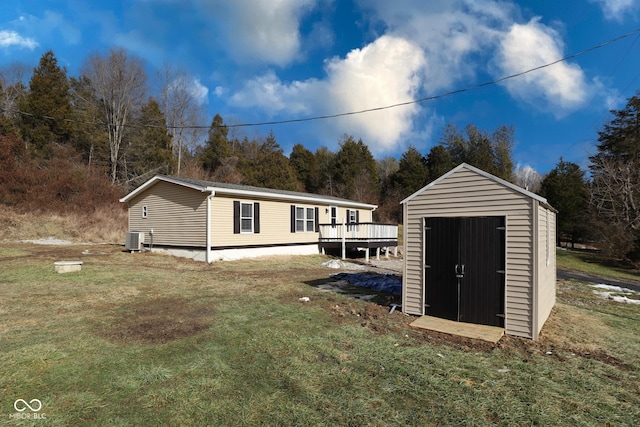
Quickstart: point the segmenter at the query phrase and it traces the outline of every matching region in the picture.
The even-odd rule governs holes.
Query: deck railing
[[[350,241],[355,241],[359,240],[368,241],[397,241],[398,237],[398,226],[394,224],[368,223],[347,223],[345,224],[319,224],[320,241],[324,241],[341,240],[345,238]]]
[[[376,248],[378,258],[380,247],[386,247],[388,256],[388,247],[394,247],[394,254],[397,255],[398,235],[398,225],[394,224],[370,223],[361,223],[323,224],[319,224],[319,241],[321,247],[342,247],[342,257],[346,258],[346,248],[361,247],[366,248],[366,260],[369,261],[369,248]]]

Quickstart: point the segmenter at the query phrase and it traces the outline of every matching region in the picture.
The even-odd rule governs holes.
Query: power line
[[[490,86],[534,72],[577,57],[612,44],[636,34],[640,33],[640,27],[627,33],[549,63],[545,64],[520,72],[489,81],[436,95],[421,98],[414,100],[361,110],[332,114],[290,119],[249,123],[227,124],[218,126],[229,128],[252,127],[316,121],[362,114],[432,101],[450,96],[475,90],[485,87]],[[195,125],[183,126],[140,125],[129,124],[127,127],[174,129],[208,129],[212,126]],[[53,120],[60,120],[53,117],[44,115],[37,115],[23,111],[5,108],[0,108],[1,111],[41,118]],[[89,122],[71,119],[61,119],[61,121],[103,126],[109,126],[109,124],[102,122]]]

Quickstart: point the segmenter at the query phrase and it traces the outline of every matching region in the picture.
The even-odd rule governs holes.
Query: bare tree
[[[184,70],[165,63],[163,70],[159,75],[160,89],[160,101],[167,123],[167,127],[172,136],[172,147],[174,154],[177,158],[177,175],[180,176],[181,172],[182,157],[185,147],[194,147],[204,134],[206,130],[196,126],[204,121],[204,111],[198,98],[196,80]]]
[[[601,157],[594,159],[596,163],[592,169],[598,171],[593,177],[590,196],[590,205],[595,210],[597,218],[601,220],[603,226],[599,228],[600,239],[604,252],[619,258],[624,258],[628,252],[632,250],[640,228],[640,170],[637,163],[631,162],[621,162]]]
[[[145,99],[147,90],[147,79],[142,61],[135,57],[129,56],[124,49],[111,49],[107,56],[102,56],[97,53],[90,54],[83,67],[82,74],[88,78],[101,108],[108,131],[110,150],[111,179],[114,184],[117,179],[120,150],[127,127],[135,111],[140,108]]]
[[[539,191],[542,180],[542,176],[529,165],[522,167],[519,164],[514,172],[515,180],[515,184],[527,190],[535,193]]]
[[[18,113],[16,112],[18,100],[25,94],[28,77],[30,74],[30,69],[22,63],[15,62],[1,68],[0,71],[0,107],[5,118],[16,120]]]

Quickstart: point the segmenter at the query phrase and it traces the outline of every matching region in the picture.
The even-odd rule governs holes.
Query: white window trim
[[[295,233],[315,233],[315,225],[316,221],[315,216],[315,207],[303,206],[295,205],[295,229]],[[312,229],[308,231],[308,223],[310,220],[312,223]],[[302,230],[298,230],[298,223],[302,221]],[[303,210],[302,211],[302,217],[299,217],[298,214],[299,209]],[[312,212],[312,216],[310,218],[308,214],[309,210]]]
[[[315,208],[313,207],[307,207],[305,210],[306,219],[305,220],[305,232],[315,232],[315,225],[316,221],[315,216]],[[311,226],[311,230],[310,231],[309,226]]]
[[[239,215],[240,227],[240,234],[254,234],[254,202],[240,202],[240,211]],[[250,216],[243,216],[243,205],[250,205]],[[248,220],[246,219],[251,219],[251,224],[250,229],[246,230],[243,229],[243,220]]]

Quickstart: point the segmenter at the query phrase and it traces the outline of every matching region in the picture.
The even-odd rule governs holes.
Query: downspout
[[[212,244],[211,231],[211,200],[215,195],[215,191],[210,189],[211,194],[207,196],[206,201],[206,254],[205,259],[207,264],[211,264],[213,260],[212,259],[212,255],[211,248]]]

